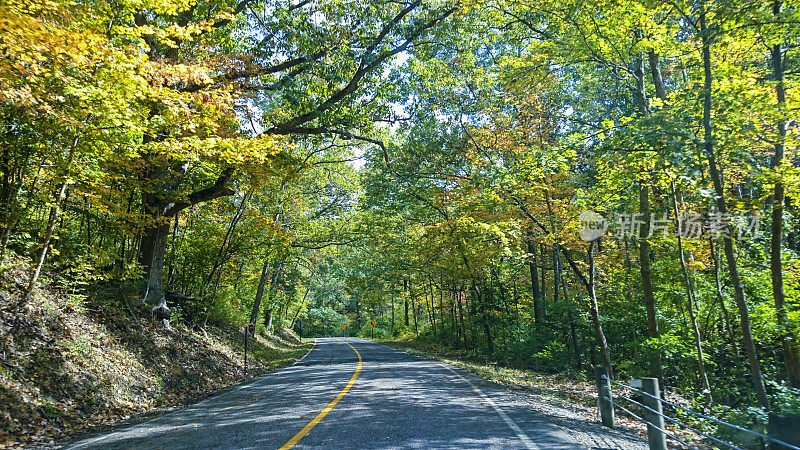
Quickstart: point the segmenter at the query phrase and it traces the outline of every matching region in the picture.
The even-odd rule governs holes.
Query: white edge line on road
[[[299,363],[304,359],[316,348],[317,344],[317,340],[318,339],[314,338],[314,342],[312,346],[305,355],[290,365],[291,366],[293,366]]]
[[[536,450],[540,449],[509,415],[501,409],[498,404],[469,380],[458,373],[452,368],[445,364],[439,363],[439,364],[464,381],[488,404],[493,408],[495,412],[499,415],[508,426],[513,430],[528,449]]]
[[[490,405],[493,409],[503,420],[517,435],[527,448],[533,450],[540,450],[539,446],[535,444],[532,440],[511,417],[500,408],[499,405],[469,380],[457,372],[448,364],[426,358],[394,348],[384,344],[377,344],[387,347],[396,351],[404,353],[416,358],[431,361],[443,367],[468,384],[486,403]]]

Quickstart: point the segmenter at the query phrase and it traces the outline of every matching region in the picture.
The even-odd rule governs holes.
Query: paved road
[[[72,444],[69,448],[146,448],[150,449],[201,448],[278,448],[296,440],[295,448],[379,448],[383,449],[406,448],[534,448],[549,449],[606,448],[645,449],[645,444],[640,440],[584,422],[571,425],[534,411],[524,400],[460,369],[358,339],[318,338],[312,351],[298,363],[207,399],[194,405]],[[313,429],[308,424],[319,418]],[[340,400],[330,409],[335,398]]]

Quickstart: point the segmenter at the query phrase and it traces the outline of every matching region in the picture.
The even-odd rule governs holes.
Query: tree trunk
[[[162,284],[164,267],[164,259],[168,237],[170,233],[170,225],[168,221],[161,220],[157,226],[148,229],[142,240],[141,246],[143,255],[147,255],[149,263],[143,265],[148,269],[147,286],[144,301],[147,305],[158,301],[158,309],[167,305],[160,300],[164,297]]]
[[[569,298],[567,291],[566,281],[563,276],[561,279],[561,283],[563,290],[564,301],[568,304],[567,308],[570,332],[577,371],[582,370],[581,351],[578,343],[575,320],[571,305],[569,305]]]
[[[265,316],[264,323],[266,331],[269,335],[271,333],[273,322],[273,308],[271,305],[265,312]]]
[[[528,262],[532,286],[532,293],[534,305],[534,320],[535,324],[540,324],[543,318],[542,309],[542,300],[539,286],[538,271],[536,263],[536,247],[532,240],[532,233],[528,232],[528,238],[526,241],[528,256]]]
[[[703,108],[704,149],[709,163],[709,171],[715,188],[717,209],[720,214],[727,214],[728,210],[721,175],[718,170],[714,151],[713,132],[711,125],[711,99],[712,79],[710,49],[710,36],[706,22],[705,1],[701,4],[700,19],[700,30],[702,42],[702,58],[704,73]],[[751,375],[759,405],[769,411],[770,406],[760,365],[752,337],[749,312],[745,298],[744,289],[738,271],[737,264],[731,236],[727,236],[723,239],[729,274],[731,282],[734,288],[734,296],[739,310],[743,343],[748,359]]]
[[[590,242],[587,255],[589,264],[589,279],[587,283],[587,288],[590,299],[590,311],[597,340],[600,347],[601,356],[609,378],[613,379],[614,375],[607,341],[600,320],[599,309],[595,289],[595,271],[594,248],[597,241]]]
[[[412,310],[414,326],[415,331],[415,335],[418,336],[419,333],[418,328],[418,319],[417,314],[418,316],[416,297],[412,294],[411,293],[411,287],[409,287],[409,292],[412,302]]]
[[[479,309],[482,316],[482,322],[487,342],[487,351],[490,356],[494,353],[494,345],[489,322],[488,318],[488,314],[485,303],[485,299],[482,295],[477,285],[474,282],[472,285],[474,293],[475,293]]]
[[[730,344],[736,356],[739,357],[739,351],[736,338],[732,326],[729,312],[724,299],[720,275],[720,266],[713,238],[709,237],[709,248],[711,257],[714,265],[715,293],[722,312],[722,316]]]
[[[272,273],[269,291],[268,292],[269,307],[265,319],[266,333],[272,333],[274,318],[274,306],[273,302],[274,298],[274,294],[277,288],[278,281],[285,264],[285,261],[279,261],[275,260],[273,264],[272,269]]]
[[[409,326],[409,314],[408,281],[405,277],[403,281],[404,297],[404,320],[405,326]]]
[[[543,321],[547,311],[547,306],[546,301],[547,297],[546,290],[546,268],[545,264],[546,258],[546,253],[544,244],[540,244],[540,253],[541,275],[541,281],[540,285],[541,289],[540,315]]]
[[[440,325],[441,335],[444,336],[445,334],[445,328],[446,320],[445,316],[444,299],[444,283],[442,283],[442,287],[439,291],[439,297]]]
[[[659,55],[651,49],[648,53],[648,57],[651,74],[657,97],[662,100],[666,100],[666,93],[663,80],[659,62]]]
[[[266,283],[269,278],[269,259],[265,258],[263,264],[258,286],[250,316],[249,325],[251,328],[251,332],[255,331],[254,328],[257,320],[260,314],[261,304]]]
[[[673,210],[678,232],[676,233],[679,257],[685,289],[687,297],[687,306],[689,313],[696,348],[698,356],[698,366],[700,378],[709,403],[713,403],[713,399],[710,385],[706,371],[701,337],[695,313],[695,299],[694,292],[688,272],[685,260],[684,253],[681,229],[681,225],[674,180],[671,183]]]
[[[635,89],[633,89],[639,110],[644,113],[644,117],[649,117],[649,106],[645,88],[644,65],[643,57],[640,55],[634,59],[634,75],[636,83]],[[641,31],[637,30],[637,37],[641,38]]]
[[[556,305],[559,299],[559,279],[560,275],[559,258],[559,247],[556,224],[554,214],[550,199],[549,189],[545,189],[545,199],[550,220],[551,231],[554,237],[554,241],[552,251],[553,281],[553,304]]]
[[[72,162],[79,138],[75,137],[70,147],[64,168],[61,172],[60,176],[62,180],[57,192],[54,205],[51,210],[48,227],[46,232],[40,253],[35,268],[30,277],[28,285],[22,297],[22,303],[26,303],[38,279],[47,254],[58,219],[61,205],[64,198],[69,179],[70,166]]]
[[[462,291],[462,286],[457,293],[459,316],[462,342],[464,347],[467,345],[465,323],[464,316],[463,298]]]
[[[773,75],[776,82],[776,96],[781,116],[778,121],[777,126],[778,135],[774,146],[775,152],[771,162],[771,168],[775,173],[776,179],[772,199],[770,255],[770,265],[772,289],[778,324],[780,331],[786,369],[787,379],[791,387],[800,387],[800,358],[798,354],[797,342],[789,326],[785,309],[785,299],[782,269],[782,258],[783,216],[785,196],[785,188],[780,171],[784,159],[787,121],[785,109],[786,105],[784,78],[784,64],[782,60],[783,47],[780,43],[775,45],[771,48]],[[773,1],[773,13],[776,19],[780,19],[781,11],[781,1]]]
[[[651,339],[658,339],[660,335],[657,319],[655,300],[652,282],[650,259],[650,245],[648,238],[650,231],[650,220],[649,188],[647,184],[640,181],[639,186],[639,212],[641,215],[642,224],[640,230],[639,245],[640,272],[642,284],[642,293],[646,311],[648,327],[648,334]],[[651,363],[650,373],[654,377],[658,378],[661,386],[663,386],[663,376],[660,352]]]
[[[152,299],[164,299],[162,283],[164,264],[164,260],[171,219],[182,210],[193,205],[213,200],[220,197],[235,194],[226,185],[233,175],[233,168],[226,168],[218,177],[213,185],[189,194],[182,199],[164,197],[164,194],[176,190],[183,177],[175,175],[175,179],[150,179],[149,174],[143,175],[143,183],[157,185],[151,191],[142,193],[142,212],[150,218],[151,224],[142,232],[139,254],[139,263],[143,266],[148,277],[145,303],[152,303]],[[163,168],[150,167],[150,171],[156,173],[182,173],[181,169],[170,171]],[[159,300],[158,309],[166,308],[166,302]],[[145,141],[153,141],[147,135]]]

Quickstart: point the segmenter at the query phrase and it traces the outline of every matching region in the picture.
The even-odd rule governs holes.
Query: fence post
[[[783,442],[800,447],[800,414],[780,413],[771,412],[769,416],[768,435]],[[782,449],[787,447],[774,443],[770,443],[768,448],[773,449]]]
[[[611,386],[607,376],[607,371],[605,367],[600,366],[595,369],[597,393],[598,393],[598,406],[600,411],[602,424],[610,428],[614,428],[615,419],[613,405],[610,400],[611,396]]]
[[[643,413],[643,417],[648,422],[647,429],[648,441],[650,450],[667,450],[665,433],[656,428],[665,429],[664,420],[661,414],[663,413],[660,398],[660,390],[657,378],[642,378],[642,390],[654,397],[643,396],[643,404],[657,412],[657,414],[646,410]]]

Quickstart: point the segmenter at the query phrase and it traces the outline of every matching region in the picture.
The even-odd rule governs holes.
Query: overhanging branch
[[[167,205],[164,211],[164,216],[169,217],[173,216],[182,210],[193,205],[215,199],[221,197],[233,195],[236,192],[226,186],[232,177],[234,172],[234,168],[230,167],[223,170],[213,185],[203,189],[190,193],[187,197],[187,201],[183,201],[173,202]]]
[[[379,147],[382,151],[387,164],[389,163],[388,154],[385,145],[383,141],[359,135],[343,130],[331,129],[323,127],[300,127],[295,129],[293,134],[308,135],[317,135],[330,134],[337,135],[345,139],[353,139],[371,143]]]

